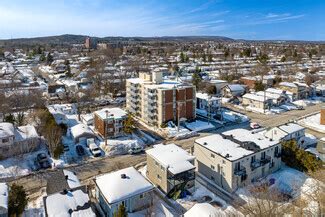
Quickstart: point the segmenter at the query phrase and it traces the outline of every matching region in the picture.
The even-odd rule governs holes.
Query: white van
[[[98,157],[101,156],[101,151],[99,147],[94,143],[90,143],[89,145],[89,149],[91,153],[94,157]]]

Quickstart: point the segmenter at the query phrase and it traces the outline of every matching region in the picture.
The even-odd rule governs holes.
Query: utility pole
[[[105,111],[106,115],[106,119],[104,123],[105,123],[105,147],[107,147],[107,127],[108,123],[107,125],[108,117],[108,110]]]

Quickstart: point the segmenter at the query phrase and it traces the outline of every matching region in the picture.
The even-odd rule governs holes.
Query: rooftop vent
[[[68,180],[69,176],[67,175],[65,175],[65,179]]]
[[[207,142],[204,142],[203,145],[206,145],[204,146],[208,145]]]
[[[273,141],[272,137],[271,139],[270,137],[269,141]]]
[[[227,153],[225,157],[228,158],[231,156],[228,154]]]
[[[68,194],[68,190],[66,189],[64,189],[63,192],[64,194]]]
[[[124,179],[128,178],[127,177],[126,174],[121,174],[121,178]]]

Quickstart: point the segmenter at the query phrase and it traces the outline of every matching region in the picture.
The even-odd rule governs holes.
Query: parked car
[[[84,156],[85,155],[85,151],[83,147],[81,145],[77,145],[76,147],[76,151],[79,156]]]
[[[40,169],[44,169],[51,168],[51,165],[47,156],[45,153],[39,153],[36,158],[36,162],[38,165]]]
[[[129,149],[128,153],[131,154],[135,154],[142,153],[144,151],[143,147],[139,146],[135,147],[131,147],[133,148]]]
[[[257,129],[261,127],[258,123],[253,122],[251,123],[250,124],[250,128],[253,129]]]
[[[101,151],[98,146],[94,143],[90,143],[92,144],[89,144],[89,149],[91,153],[94,157],[98,157],[101,156]]]

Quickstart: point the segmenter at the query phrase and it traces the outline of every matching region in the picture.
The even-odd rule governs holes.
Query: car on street
[[[131,154],[138,154],[143,152],[144,151],[143,147],[139,146],[135,147],[131,147],[133,148],[129,149],[128,153]]]
[[[250,128],[253,129],[257,129],[261,127],[258,123],[253,122],[251,123],[250,124]]]

